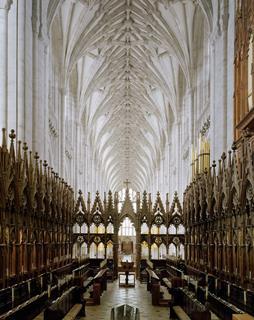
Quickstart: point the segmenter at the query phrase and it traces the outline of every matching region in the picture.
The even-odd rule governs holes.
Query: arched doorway
[[[119,217],[119,222],[117,236],[118,242],[117,263],[121,270],[122,262],[128,262],[132,263],[132,268],[137,265],[136,261],[137,255],[136,226],[136,216],[134,206],[136,198],[136,194],[133,190],[126,188],[120,194],[121,209]]]
[[[134,224],[131,219],[127,216],[121,221],[118,234],[119,252],[118,256],[119,258],[119,262],[117,263],[121,264],[122,261],[135,262],[136,258],[136,232]]]

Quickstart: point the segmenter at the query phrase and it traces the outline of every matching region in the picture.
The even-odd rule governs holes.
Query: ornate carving
[[[4,287],[8,283],[10,276],[22,279],[23,273],[27,273],[29,277],[33,277],[33,272],[41,272],[42,269],[47,270],[69,263],[71,258],[71,218],[74,211],[74,199],[73,190],[49,168],[46,162],[39,161],[39,157],[37,153],[33,154],[28,152],[28,148],[25,142],[21,148],[21,142],[18,142],[17,154],[15,151],[14,144],[15,134],[13,129],[9,136],[11,140],[9,149],[7,148],[6,131],[3,129],[3,140],[0,149],[0,239],[0,250],[5,250],[1,256],[5,258],[0,265],[0,287]],[[28,257],[27,251],[31,252]],[[11,249],[6,250],[7,246]],[[57,249],[53,249],[55,245]],[[14,244],[21,244],[18,246]]]
[[[183,210],[185,223],[188,227],[186,230],[186,245],[190,248],[187,252],[187,260],[189,264],[202,270],[204,263],[210,266],[210,270],[227,270],[223,273],[229,280],[232,273],[237,274],[238,280],[243,284],[246,278],[254,272],[252,240],[250,235],[253,233],[253,222],[250,218],[253,210],[252,204],[254,183],[253,177],[253,163],[251,155],[252,149],[251,145],[247,139],[243,139],[237,151],[234,145],[228,156],[224,153],[219,161],[217,175],[215,169],[215,164],[209,169],[207,173],[202,174],[189,185],[184,193]],[[201,230],[213,236],[207,237],[206,242],[208,248],[213,248],[205,257],[206,261],[201,261],[203,247],[200,244],[200,240],[198,235],[202,234]],[[250,247],[248,257],[246,255],[245,243]],[[242,150],[244,150],[244,156],[242,158]]]
[[[208,133],[210,126],[210,115],[204,123],[200,131],[200,133],[203,137],[204,136]]]

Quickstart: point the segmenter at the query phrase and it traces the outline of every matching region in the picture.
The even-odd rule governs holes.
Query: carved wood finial
[[[39,158],[38,152],[35,152],[34,158],[36,161],[37,163]]]
[[[234,153],[237,149],[236,143],[234,141],[231,148]]]
[[[14,144],[14,140],[16,137],[15,131],[12,129],[9,135],[10,140],[11,138],[10,148],[10,152],[12,159],[15,159],[15,155]]]
[[[28,148],[27,143],[25,141],[23,144],[23,148],[24,152],[27,152]]]
[[[11,140],[12,143],[16,137],[15,131],[13,128],[10,132],[9,137]]]
[[[228,152],[228,167],[230,167],[232,163],[232,159],[231,154],[232,156],[232,152],[230,149]]]
[[[226,157],[226,153],[224,152],[223,151],[221,158],[223,162],[225,161]]]

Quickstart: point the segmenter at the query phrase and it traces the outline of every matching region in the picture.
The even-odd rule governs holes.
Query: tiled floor
[[[140,320],[158,320],[162,319],[169,320],[169,312],[167,307],[158,307],[152,306],[152,301],[151,294],[146,289],[146,284],[141,284],[137,280],[135,288],[119,288],[117,280],[113,283],[108,283],[107,291],[104,292],[101,298],[101,305],[97,306],[86,306],[86,317],[80,319],[85,320],[110,320],[110,316],[111,308],[120,305],[124,304],[128,304],[132,306],[138,307],[140,311]]]

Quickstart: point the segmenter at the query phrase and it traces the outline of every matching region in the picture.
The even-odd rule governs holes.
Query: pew
[[[221,318],[225,320],[232,320],[232,315],[235,314],[243,314],[244,312],[233,305],[229,303],[223,299],[209,292],[208,297],[209,309],[210,309]]]
[[[160,286],[160,296],[159,305],[162,306],[168,307],[170,302],[171,302],[172,298],[171,294],[168,291],[166,287],[162,286]]]
[[[254,292],[250,290],[247,290],[240,286],[221,279],[217,279],[215,289],[213,292],[215,295],[221,298],[227,302],[228,304],[232,304],[236,306],[236,307],[244,312],[254,316]]]
[[[148,275],[147,280],[148,278],[147,286],[147,290],[151,292],[152,296],[152,304],[155,305],[165,306],[168,307],[169,303],[171,300],[171,294],[169,294],[168,287],[170,287],[170,285],[169,281],[165,278],[163,284],[164,282],[165,286],[161,286],[159,277],[156,274],[153,270],[147,268],[146,271]]]
[[[171,317],[174,318],[176,317],[177,319],[182,320],[191,320],[191,319],[180,306],[174,306],[173,305],[172,310],[173,311]]]
[[[78,316],[85,316],[85,302],[82,298],[81,289],[78,287],[71,287],[71,288],[62,294],[61,296],[51,303],[51,305],[46,308],[44,312],[44,320],[70,320],[74,319]]]
[[[86,284],[88,289],[88,291],[84,296],[87,302],[87,305],[99,305],[100,303],[100,297],[105,289],[106,291],[107,289],[107,273],[108,269],[106,268],[101,270],[94,276],[96,277],[88,279]],[[91,295],[89,296],[88,297],[88,292]]]
[[[45,306],[47,299],[47,295],[48,285],[51,284],[51,297],[56,298],[60,291],[66,290],[71,284],[69,282],[70,278],[63,279],[64,276],[71,273],[71,268],[75,265],[73,263],[54,269],[49,272],[45,272],[33,278],[29,278],[11,286],[7,288],[0,290],[0,319],[8,314],[8,318],[19,319],[24,319],[24,313],[27,319],[33,318],[37,314],[42,311]],[[61,277],[60,281],[57,280]]]
[[[167,262],[166,266],[167,268],[167,277],[162,279],[165,284],[169,289],[169,293],[170,291],[170,285],[171,287],[171,288],[178,287],[183,287],[186,283],[186,281],[184,279],[184,272],[175,266],[170,264],[170,262]],[[168,282],[166,280],[167,278]]]
[[[8,288],[0,290],[0,314],[4,313],[11,309],[12,307],[12,290],[11,288]]]
[[[101,287],[101,292],[104,292],[102,291],[107,290],[107,273],[108,269],[106,268],[101,270],[100,270],[93,279],[94,281],[94,283],[99,283]]]
[[[175,277],[182,278],[183,276],[183,271],[179,269],[174,266],[167,264],[167,270],[168,272],[171,277]]]
[[[160,295],[160,280],[158,276],[157,276],[153,270],[147,268],[146,270],[148,274],[147,290],[151,292],[152,296],[152,304],[155,305],[159,305]]]
[[[42,293],[31,298],[17,306],[12,308],[12,309],[5,313],[1,315],[0,316],[0,320],[31,320],[42,311],[44,307],[48,300],[48,293],[47,291],[43,291]],[[51,288],[51,296],[53,297],[57,297],[58,290],[56,285]]]
[[[170,291],[172,288],[172,282],[166,278],[162,278],[162,282],[167,288],[169,292],[170,292]]]
[[[93,278],[94,277],[90,277],[88,278],[85,280],[84,280],[82,284],[81,284],[84,290],[85,290],[92,284]]]
[[[206,273],[195,268],[190,266],[187,266],[187,274],[193,277],[195,277],[198,283],[198,285],[203,286],[205,286],[207,281],[207,275]]]
[[[181,307],[186,314],[193,320],[211,320],[211,314],[209,310],[195,298],[195,295],[187,290],[182,288],[175,288],[172,290],[173,298],[172,303],[170,307],[170,313],[174,315],[175,314],[174,307],[177,306]],[[181,317],[177,319],[185,319]],[[178,307],[177,310],[181,310]],[[183,313],[180,314],[183,316]]]
[[[232,319],[233,320],[254,320],[254,317],[248,314],[233,314]]]

